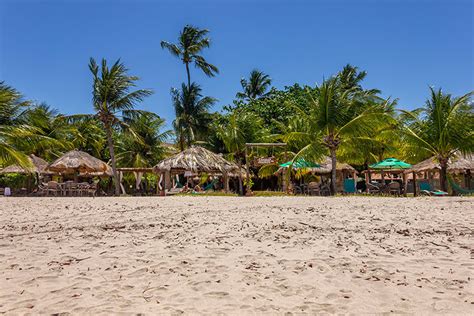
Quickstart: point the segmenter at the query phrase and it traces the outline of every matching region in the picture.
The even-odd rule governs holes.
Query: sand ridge
[[[0,198],[0,312],[10,314],[38,313],[107,314],[114,312],[135,313],[204,314],[307,313],[438,313],[465,314],[474,313],[474,200],[470,198],[450,198],[297,197],[244,198],[232,197],[186,197],[122,198]]]

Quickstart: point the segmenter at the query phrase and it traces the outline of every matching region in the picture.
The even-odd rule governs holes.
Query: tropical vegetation
[[[392,156],[414,164],[432,156],[441,164],[441,188],[447,190],[446,176],[449,163],[460,153],[465,154],[474,153],[474,121],[472,91],[457,97],[438,89],[431,88],[426,104],[412,111],[398,109],[398,100],[383,98],[380,90],[365,87],[364,83],[367,73],[350,64],[320,83],[312,86],[295,83],[280,89],[273,86],[270,76],[261,70],[253,69],[248,77],[240,80],[241,90],[235,92],[236,97],[231,103],[214,108],[220,101],[205,93],[199,84],[191,80],[190,64],[212,78],[219,73],[218,68],[203,57],[203,51],[211,46],[209,30],[187,25],[181,31],[175,44],[162,40],[161,47],[180,59],[185,66],[186,74],[180,87],[171,89],[170,107],[174,108],[175,116],[173,121],[167,122],[157,114],[139,108],[152,93],[151,89],[138,89],[139,77],[131,75],[120,59],[109,66],[105,58],[99,65],[92,57],[89,63],[92,86],[91,91],[92,101],[89,107],[94,114],[64,115],[48,104],[38,104],[23,97],[21,93],[5,82],[0,82],[0,167],[15,163],[28,168],[28,155],[33,154],[51,161],[70,149],[78,149],[111,163],[116,194],[120,194],[117,167],[151,167],[168,155],[170,143],[179,151],[198,144],[219,153],[243,167],[246,162],[246,143],[265,142],[285,142],[288,146],[275,150],[263,149],[258,154],[250,153],[251,158],[258,155],[275,156],[279,162],[265,166],[253,174],[267,175],[275,173],[279,163],[302,158],[317,162],[330,157],[332,166],[331,191],[336,194],[336,165],[340,161],[365,169],[372,163]],[[243,179],[240,175],[239,192],[244,193]]]

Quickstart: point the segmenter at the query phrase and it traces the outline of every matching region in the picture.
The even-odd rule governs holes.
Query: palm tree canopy
[[[424,107],[410,112],[404,111],[405,119],[404,140],[407,147],[407,151],[414,153],[423,158],[431,156],[435,156],[441,159],[448,159],[454,156],[457,152],[466,153],[472,153],[474,150],[474,108],[471,98],[474,92],[471,92],[459,97],[454,97],[449,94],[443,93],[441,89],[437,90],[430,88],[431,96],[426,102]]]
[[[249,79],[242,78],[240,82],[243,90],[243,92],[238,92],[236,97],[240,99],[244,99],[249,101],[254,100],[260,97],[265,97],[269,95],[267,91],[271,85],[272,80],[268,75],[256,69],[251,71]]]
[[[137,103],[143,101],[145,97],[150,96],[153,92],[147,89],[130,90],[136,86],[136,82],[140,79],[135,76],[131,76],[127,74],[128,70],[119,59],[109,68],[105,59],[102,60],[101,71],[99,75],[99,67],[93,58],[90,58],[89,68],[93,75],[93,107],[101,121],[108,124],[114,124],[119,122],[115,115],[119,112],[129,110],[133,110]]]
[[[196,68],[201,69],[207,76],[212,77],[219,73],[218,68],[212,64],[208,63],[200,54],[205,48],[209,48],[211,43],[209,37],[207,37],[209,30],[205,29],[201,29],[187,24],[180,33],[177,44],[172,43],[165,41],[161,41],[161,47],[169,51],[172,55],[181,59],[185,64],[194,63]]]
[[[165,121],[154,113],[141,111],[140,113],[125,117],[124,119],[129,128],[117,139],[117,160],[120,165],[126,167],[149,167],[154,165],[163,158],[166,153],[166,149],[162,146],[163,142],[170,137],[172,131],[160,131],[164,128]]]
[[[195,83],[193,83],[189,86],[182,84],[181,89],[182,90],[172,89],[171,92],[173,104],[175,110],[176,118],[173,123],[178,140],[183,150],[184,142],[189,146],[196,140],[200,138],[200,136],[204,135],[210,121],[209,110],[216,101],[214,98],[207,96],[202,96],[202,89]]]

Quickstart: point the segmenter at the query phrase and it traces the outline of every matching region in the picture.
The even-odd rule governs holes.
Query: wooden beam
[[[248,147],[283,147],[288,145],[285,143],[246,143],[245,146]]]
[[[125,167],[123,168],[117,168],[117,171],[128,172],[138,172],[151,173],[153,172],[153,168],[141,167],[133,168],[135,167]]]

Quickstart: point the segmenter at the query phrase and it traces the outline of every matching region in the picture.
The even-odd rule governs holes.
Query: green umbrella
[[[411,167],[411,164],[409,164],[403,161],[393,158],[388,158],[384,160],[370,165],[369,167],[373,169],[406,169]]]
[[[322,167],[318,164],[313,162],[308,162],[302,158],[293,162],[291,161],[285,162],[287,163],[280,164],[280,167],[288,168],[290,166],[295,169],[302,168],[317,168]]]

